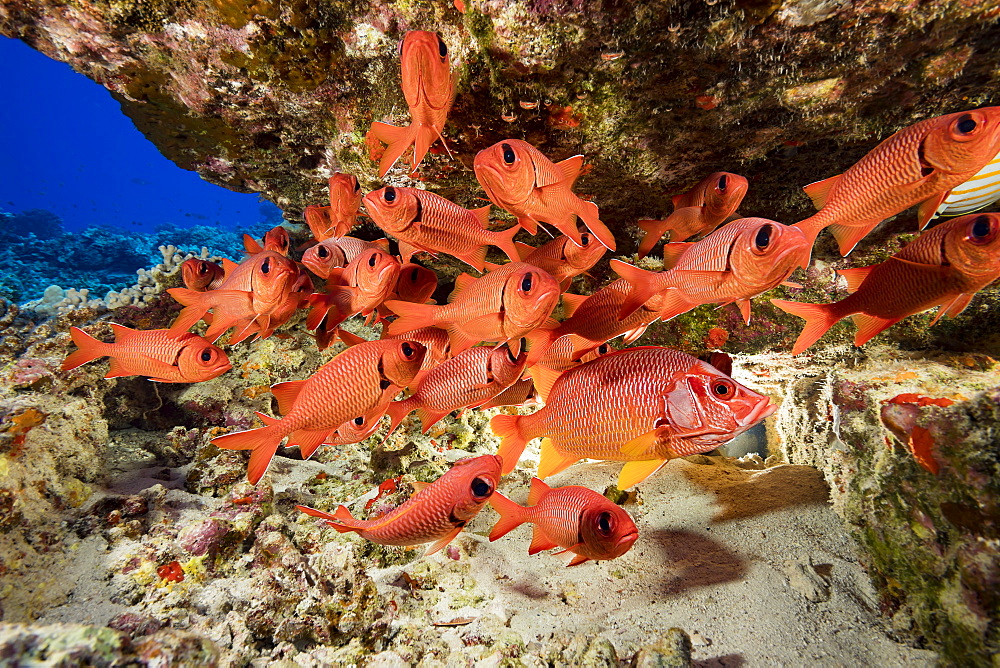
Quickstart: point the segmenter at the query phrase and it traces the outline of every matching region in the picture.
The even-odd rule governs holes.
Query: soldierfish
[[[405,263],[400,269],[395,288],[386,299],[398,300],[416,303],[436,303],[431,298],[438,286],[437,274],[432,270],[415,263]],[[383,304],[378,307],[377,319],[381,320],[395,313]]]
[[[111,358],[110,370],[104,378],[141,375],[158,382],[181,383],[192,383],[212,379],[229,370],[231,365],[225,353],[202,337],[186,332],[176,335],[165,329],[147,330],[134,330],[118,324],[111,323],[115,338],[114,344],[101,342],[77,327],[71,327],[70,333],[73,341],[79,349],[68,355],[61,365],[62,370],[69,370],[106,355]]]
[[[347,421],[369,412],[388,396],[393,396],[412,381],[422,362],[425,352],[424,345],[411,341],[388,340],[367,342],[347,348],[324,365],[309,379],[279,383],[270,388],[284,417],[277,419],[258,413],[265,427],[216,437],[212,442],[222,449],[252,450],[248,470],[248,480],[255,485],[263,475],[283,438],[288,437],[287,446],[298,445],[304,452],[313,451],[335,429]]]
[[[287,229],[280,225],[273,228],[266,233],[263,240],[263,245],[247,234],[243,235],[244,246],[245,250],[248,254],[257,254],[264,250],[273,251],[287,257],[290,246],[290,238]]]
[[[631,289],[618,314],[624,319],[656,295],[662,296],[659,317],[666,320],[706,303],[724,304],[735,303],[739,308],[745,322],[750,322],[750,299],[784,282],[809,254],[811,247],[801,229],[761,218],[743,218],[728,223],[700,241],[687,245],[675,266],[667,271],[654,273],[617,260],[611,260],[612,269],[631,284]]]
[[[900,130],[882,142],[844,173],[809,185],[803,188],[820,211],[795,225],[805,232],[810,245],[821,230],[828,227],[838,242],[842,255],[848,255],[858,242],[882,221],[916,204],[920,204],[918,211],[919,227],[923,229],[953,188],[969,180],[1000,152],[1000,107],[995,106],[949,114],[925,120]]]
[[[561,290],[566,290],[570,285],[574,277],[585,273],[597,263],[605,253],[607,249],[588,233],[581,233],[579,245],[567,236],[562,235],[536,248],[519,242],[514,242],[522,262],[537,266],[543,269],[559,282]],[[497,266],[486,265],[492,269]]]
[[[712,450],[758,423],[777,409],[769,398],[742,386],[707,363],[679,351],[657,347],[639,347],[613,352],[564,372],[553,382],[542,409],[527,416],[498,415],[490,421],[494,432],[503,439],[498,454],[504,461],[504,475],[514,468],[527,442],[536,437],[543,437],[537,476],[545,479],[583,458],[625,461],[617,485],[624,490],[644,480],[670,459]]]
[[[455,95],[454,80],[450,72],[450,64],[447,46],[437,33],[426,31],[409,31],[404,37],[400,48],[402,89],[411,115],[411,124],[407,127],[398,127],[375,121],[368,133],[387,145],[379,163],[379,178],[383,177],[409,146],[414,145],[412,167],[415,171],[431,145],[438,139],[445,143],[441,134]]]
[[[638,220],[637,225],[646,232],[638,247],[638,258],[645,257],[652,249],[663,235],[670,231],[670,242],[680,242],[694,236],[707,234],[713,231],[735,212],[747,192],[749,182],[744,177],[726,172],[716,172],[707,177],[686,193],[673,196],[672,201],[675,210],[664,220]]]
[[[361,252],[374,248],[389,252],[389,243],[387,239],[380,239],[372,242],[348,236],[343,237],[330,237],[307,249],[303,254],[302,261],[307,268],[322,279],[327,279],[333,269],[343,267],[355,259]]]
[[[445,253],[468,263],[478,271],[483,272],[488,245],[498,246],[513,261],[519,261],[518,253],[514,246],[513,237],[519,230],[516,226],[501,232],[487,230],[490,206],[468,210],[436,194],[420,189],[388,186],[365,196],[363,202],[373,221],[384,231],[398,240],[403,261],[407,263],[414,252],[423,251],[432,254]]]
[[[422,372],[434,367],[451,357],[450,348],[450,341],[446,331],[433,327],[426,327],[418,329],[401,332],[391,335],[384,329],[382,333],[381,339],[413,340],[423,344],[427,349],[421,369]],[[348,346],[366,342],[366,339],[342,329],[338,333],[339,338]]]
[[[878,265],[841,270],[848,283],[849,296],[837,302],[826,304],[811,304],[773,299],[772,303],[789,313],[806,319],[805,327],[796,341],[792,353],[798,354],[814,343],[837,321],[852,314],[857,330],[855,345],[860,346],[882,331],[908,316],[936,306],[940,308],[932,324],[943,315],[954,317],[963,311],[976,292],[1000,277],[1000,213],[970,214],[945,222],[929,230]]]
[[[583,157],[578,155],[554,164],[534,146],[522,140],[507,139],[479,152],[474,161],[474,168],[477,178],[492,202],[516,216],[520,225],[531,234],[537,233],[538,222],[547,222],[581,246],[581,232],[577,228],[577,217],[581,220],[600,243],[611,250],[615,249],[614,237],[600,219],[597,206],[576,196],[571,189],[583,165]]]
[[[482,346],[470,348],[432,369],[418,381],[413,393],[406,399],[393,402],[388,408],[387,413],[390,418],[390,434],[410,412],[416,409],[424,434],[438,421],[453,411],[480,406],[516,382],[524,369],[526,352],[515,355],[505,343],[493,348]]]
[[[191,258],[183,262],[181,267],[182,279],[186,288],[197,291],[205,291],[221,287],[225,276],[225,272],[222,266],[210,261],[196,258]]]
[[[325,519],[330,526],[340,532],[356,532],[363,538],[382,545],[408,546],[431,543],[425,551],[424,556],[433,554],[451,542],[478,513],[494,493],[500,478],[500,460],[491,454],[457,461],[450,470],[433,483],[414,483],[415,493],[408,501],[377,519],[361,520],[354,518],[346,506],[340,505],[332,514],[304,506],[295,506],[301,511],[309,515]]]
[[[315,238],[320,241],[330,237],[342,237],[348,234],[357,223],[357,218],[362,197],[360,185],[356,177],[352,175],[336,172],[328,180],[330,208],[329,212],[330,226],[324,230],[312,230]]]
[[[559,299],[559,286],[551,276],[536,266],[513,261],[476,279],[464,273],[458,277],[448,304],[435,306],[388,300],[385,305],[401,317],[389,325],[388,332],[392,334],[429,326],[446,329],[451,339],[452,355],[458,353],[480,342],[505,342],[516,341],[546,321]]]
[[[597,492],[581,486],[570,486],[551,488],[538,478],[533,477],[527,501],[528,507],[523,507],[499,493],[494,493],[489,503],[501,515],[488,536],[492,542],[527,521],[533,524],[533,537],[528,550],[529,556],[558,546],[575,555],[567,565],[572,566],[591,560],[611,560],[626,553],[638,537],[637,527],[627,512]]]

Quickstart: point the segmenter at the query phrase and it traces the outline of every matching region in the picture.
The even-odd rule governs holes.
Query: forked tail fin
[[[379,177],[382,178],[409,147],[414,144],[417,137],[416,129],[412,126],[398,127],[379,122],[373,122],[370,131],[378,140],[387,145],[379,163]]]
[[[263,476],[279,445],[285,434],[283,430],[275,424],[256,429],[228,434],[212,439],[212,443],[221,449],[246,450],[251,450],[251,457],[248,466],[248,480],[255,485]]]
[[[402,333],[438,324],[435,316],[440,306],[424,304],[418,304],[397,300],[389,300],[383,303],[400,317],[390,324],[387,331],[391,335]]]
[[[524,508],[498,492],[494,492],[489,499],[489,503],[500,516],[500,518],[494,526],[489,535],[489,540],[494,541],[506,534],[524,522]]]
[[[615,251],[616,245],[614,237],[610,231],[606,226],[599,218],[599,210],[596,204],[589,201],[577,198],[574,208],[574,212],[586,225],[589,230],[600,242],[603,245],[611,251]],[[580,246],[580,240],[579,235],[573,239]]]
[[[650,272],[618,260],[611,260],[611,267],[618,275],[629,283],[631,289],[624,299],[617,315],[618,320],[624,320],[658,292],[653,281],[657,275],[655,272]]]
[[[819,339],[834,324],[842,317],[836,314],[831,304],[812,304],[781,300],[771,299],[771,303],[788,313],[805,319],[805,326],[796,341],[792,349],[792,354],[798,354],[805,350]]]
[[[342,533],[359,530],[359,528],[354,526],[350,526],[350,524],[357,522],[346,506],[340,504],[332,514],[305,506],[298,505],[295,507],[305,514],[326,520],[329,525],[337,531]]]
[[[93,360],[108,354],[108,348],[110,344],[103,343],[90,335],[78,327],[71,327],[70,331],[73,342],[79,349],[68,355],[66,359],[62,362],[61,368],[64,370],[71,370]]]
[[[503,439],[496,455],[501,458],[503,463],[501,471],[502,475],[506,475],[513,471],[522,454],[529,439],[524,436],[520,428],[520,423],[522,416],[501,414],[492,418],[490,425],[495,434]]]

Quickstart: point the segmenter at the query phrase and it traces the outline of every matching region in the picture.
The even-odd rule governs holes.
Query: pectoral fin
[[[457,527],[446,535],[429,545],[426,550],[423,556],[429,556],[440,550],[453,540],[462,530],[464,525]]]

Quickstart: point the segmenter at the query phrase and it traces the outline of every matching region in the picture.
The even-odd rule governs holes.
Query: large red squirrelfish
[[[789,313],[806,319],[805,327],[796,341],[792,352],[797,355],[814,343],[836,322],[851,315],[858,329],[855,339],[855,346],[861,346],[877,334],[910,315],[935,307],[940,307],[932,325],[943,315],[954,317],[963,311],[976,292],[1000,277],[1000,213],[966,215],[944,223],[929,230],[878,265],[841,270],[848,283],[849,296],[837,302],[826,304],[809,304],[773,299],[772,303]]]
[[[748,181],[744,177],[726,172],[716,172],[707,177],[686,193],[673,196],[672,201],[675,210],[664,220],[638,220],[637,225],[646,232],[638,247],[638,258],[645,257],[652,249],[663,235],[670,231],[670,242],[680,242],[694,236],[709,234],[734,213],[747,193]]]
[[[631,284],[631,290],[619,312],[619,317],[626,317],[659,293],[663,298],[659,317],[665,321],[702,304],[737,304],[746,323],[750,322],[750,299],[784,282],[810,252],[809,242],[799,228],[760,218],[744,218],[730,222],[695,244],[689,244],[672,270],[656,273],[650,272],[617,260],[611,262],[612,269]]]
[[[251,255],[259,253],[264,250],[273,251],[287,257],[290,247],[290,238],[287,229],[280,225],[273,228],[266,233],[263,240],[263,245],[248,234],[243,234],[244,247],[246,252]]]
[[[644,480],[670,459],[713,450],[758,423],[776,410],[769,398],[743,386],[707,363],[670,348],[640,347],[613,352],[564,372],[554,381],[541,410],[526,416],[497,415],[490,423],[495,433],[503,438],[498,454],[504,461],[504,475],[513,469],[527,442],[536,437],[543,437],[537,477],[545,478],[584,458],[627,462],[619,476],[618,487],[624,490]]]
[[[330,526],[340,532],[355,532],[363,538],[382,545],[409,546],[430,543],[423,556],[434,554],[451,542],[478,513],[494,493],[500,477],[500,460],[491,454],[457,461],[450,470],[433,483],[413,484],[417,491],[410,499],[395,509],[376,519],[360,520],[353,517],[346,506],[340,505],[332,514],[304,506],[295,506],[302,512],[326,520]]]
[[[210,261],[196,258],[190,258],[182,263],[181,270],[183,282],[186,288],[197,291],[204,291],[220,288],[225,278],[225,272],[222,266]]]
[[[809,185],[803,188],[820,211],[795,225],[805,232],[810,245],[822,229],[829,227],[838,243],[842,255],[848,255],[860,240],[882,221],[918,203],[919,227],[923,229],[953,188],[971,179],[1000,152],[1000,107],[995,106],[949,114],[925,120],[900,130],[882,142],[844,173]]]
[[[627,512],[597,492],[581,486],[570,486],[551,488],[538,478],[532,478],[527,507],[521,506],[499,493],[494,493],[489,503],[501,515],[488,537],[493,542],[526,521],[533,524],[533,536],[528,551],[529,556],[558,546],[575,555],[567,565],[572,566],[591,560],[609,560],[621,556],[630,549],[638,536],[637,526]]]
[[[401,317],[389,325],[388,332],[392,334],[429,326],[446,329],[451,339],[451,351],[455,355],[480,342],[508,342],[518,340],[545,322],[559,300],[559,286],[548,273],[533,265],[513,261],[476,279],[466,274],[459,275],[448,304],[435,306],[392,300],[385,302],[387,306]]]
[[[576,196],[571,189],[583,165],[583,157],[578,155],[554,164],[536,148],[527,142],[515,139],[507,139],[479,152],[474,161],[474,169],[478,180],[492,202],[516,216],[520,225],[531,234],[537,233],[538,222],[547,222],[582,246],[581,234],[577,227],[577,217],[581,220],[600,243],[611,250],[615,250],[615,240],[610,231],[600,220],[597,206]]]
[[[398,127],[375,121],[368,133],[387,145],[379,163],[379,178],[383,177],[409,146],[414,145],[412,169],[416,170],[431,145],[439,138],[446,145],[441,134],[455,95],[455,83],[451,73],[447,46],[437,33],[426,31],[409,31],[404,37],[400,48],[402,88],[412,120],[408,127]]]
[[[105,378],[141,375],[158,382],[181,383],[193,383],[212,379],[229,370],[231,365],[225,353],[200,336],[185,332],[176,335],[166,329],[146,330],[134,330],[118,324],[111,323],[115,338],[114,344],[101,342],[77,327],[71,327],[71,336],[78,349],[66,357],[61,366],[62,370],[69,370],[106,355],[111,358],[110,368]]]
[[[265,427],[216,437],[212,442],[218,447],[226,449],[252,450],[248,470],[248,480],[255,485],[264,474],[282,439],[288,437],[287,447],[297,445],[304,451],[314,451],[332,431],[349,420],[369,412],[388,396],[393,396],[412,381],[422,363],[425,352],[423,345],[413,341],[386,340],[366,342],[346,349],[324,365],[309,379],[279,383],[271,387],[283,417],[276,419],[257,413],[265,423]]]
[[[483,272],[488,245],[498,246],[513,261],[518,261],[519,257],[512,238],[519,230],[516,226],[501,232],[488,231],[490,206],[468,210],[436,194],[420,189],[388,186],[365,196],[363,202],[373,221],[384,231],[398,240],[403,261],[408,262],[413,253],[421,251],[432,254],[445,253],[468,263],[478,271]]]
[[[392,403],[387,410],[390,420],[390,434],[400,424],[405,416],[416,409],[424,434],[438,421],[453,411],[476,407],[491,399],[518,380],[525,366],[526,351],[516,355],[504,344],[493,348],[482,346],[474,347],[462,352],[431,370],[419,380],[413,393],[408,398]]]
[[[302,262],[308,269],[321,278],[327,279],[333,269],[346,266],[365,250],[378,249],[388,253],[389,249],[388,239],[381,239],[374,241],[368,241],[348,236],[343,237],[330,237],[307,249],[303,254]]]

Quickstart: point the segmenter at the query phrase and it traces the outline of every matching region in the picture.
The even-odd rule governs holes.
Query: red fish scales
[[[620,335],[644,328],[658,319],[658,311],[642,307],[634,311],[623,320],[618,320],[617,314],[630,290],[630,284],[624,279],[617,279],[611,283],[597,291],[583,302],[569,319],[565,320],[554,332],[554,336],[562,336],[568,334],[576,334],[599,345]]]
[[[520,520],[537,525],[550,540],[560,546],[569,547],[580,543],[579,527],[581,510],[593,501],[592,497],[594,493],[590,490],[580,487],[557,488],[546,493],[538,504],[524,508]]]

